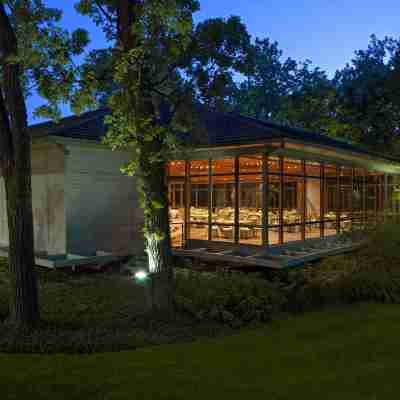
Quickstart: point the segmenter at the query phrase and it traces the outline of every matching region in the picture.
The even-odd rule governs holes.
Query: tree
[[[27,114],[25,99],[34,87],[49,102],[36,111],[39,115],[58,115],[57,103],[68,98],[68,88],[72,88],[73,66],[71,56],[80,53],[87,37],[83,31],[77,31],[71,36],[56,26],[62,14],[58,10],[46,8],[40,0],[31,1],[23,0],[1,0],[0,5],[0,171],[5,181],[9,235],[9,267],[12,285],[12,297],[10,303],[10,322],[18,326],[22,325],[31,326],[39,321],[39,307],[37,285],[34,269],[34,241],[31,184],[31,139],[27,123]]]
[[[126,173],[136,176],[145,218],[144,225],[145,245],[148,256],[153,308],[172,310],[172,294],[171,290],[172,272],[167,192],[165,175],[166,163],[181,147],[178,137],[192,126],[196,118],[197,103],[223,108],[223,100],[226,96],[227,83],[232,82],[232,73],[246,68],[247,56],[250,40],[245,27],[237,17],[208,20],[194,27],[192,16],[199,6],[197,0],[123,0],[105,1],[81,0],[76,7],[82,13],[89,16],[102,27],[108,39],[116,42],[112,52],[112,62],[116,87],[109,101],[112,114],[108,119],[109,127],[107,142],[113,149],[122,148],[131,150],[132,160],[124,169]],[[85,94],[92,91],[94,99],[102,85],[93,74],[83,80],[82,90]]]
[[[233,107],[240,113],[260,119],[275,119],[277,113],[281,110],[284,99],[294,90],[296,83],[297,62],[290,58],[282,60],[283,53],[279,48],[277,42],[271,42],[269,38],[263,39],[257,38],[249,53],[248,69],[244,74],[245,78],[240,84],[238,89],[233,96]]]
[[[347,127],[342,131],[347,137],[364,144],[376,150],[380,149],[385,152],[390,151],[398,140],[400,121],[400,92],[396,77],[399,70],[398,60],[400,48],[400,41],[387,37],[380,41],[376,36],[372,36],[367,49],[357,51],[353,60],[335,75],[336,94],[335,105],[337,119]]]
[[[336,136],[336,133],[339,128],[336,119],[334,107],[334,101],[336,93],[335,87],[333,83],[327,76],[325,72],[318,68],[311,68],[311,62],[307,61],[303,63],[298,63],[295,73],[295,84],[293,84],[290,92],[281,99],[281,107],[275,114],[275,119],[286,124],[318,132],[329,134]]]

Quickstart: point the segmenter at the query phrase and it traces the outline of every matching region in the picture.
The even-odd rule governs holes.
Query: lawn
[[[131,351],[90,355],[22,355],[0,354],[0,386],[2,399],[108,399],[232,399],[336,399],[395,399],[400,391],[400,381],[398,377],[398,361],[400,357],[400,305],[360,304],[334,310],[313,312],[274,322],[262,328],[242,332],[238,335],[183,344],[162,345]]]

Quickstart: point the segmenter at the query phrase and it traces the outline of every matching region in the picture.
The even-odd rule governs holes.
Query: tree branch
[[[95,0],[95,2],[100,11],[103,15],[110,23],[114,24],[114,23],[118,20],[114,17],[109,13],[106,10],[101,4],[99,0]]]

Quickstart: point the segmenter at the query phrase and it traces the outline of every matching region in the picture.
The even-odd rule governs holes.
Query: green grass
[[[258,330],[246,331],[234,336],[186,344],[162,345],[134,351],[88,355],[22,355],[0,354],[0,387],[2,399],[92,399],[192,399],[308,399],[339,399],[343,400],[396,399],[400,390],[400,381],[398,377],[398,365],[400,357],[400,305],[359,304],[336,310],[314,312],[274,322]]]

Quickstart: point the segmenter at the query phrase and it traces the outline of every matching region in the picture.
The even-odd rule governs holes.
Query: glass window
[[[253,225],[261,225],[262,221],[262,182],[261,175],[247,175],[243,176],[240,176],[239,193],[239,220],[240,224]]]
[[[321,180],[314,178],[307,178],[306,181],[306,222],[315,222],[321,220]]]
[[[284,226],[283,228],[283,239],[284,243],[303,240],[302,239],[302,225],[299,224],[297,225]]]
[[[212,212],[213,210],[212,218],[213,222],[221,224],[229,224],[234,223],[235,205],[235,190],[234,177],[225,176],[223,177],[214,177],[212,187]]]
[[[378,195],[377,191],[378,187],[378,182],[377,175],[371,172],[369,172],[366,177],[365,200],[365,205],[367,218],[371,217],[376,215],[377,209],[377,205]]]
[[[204,224],[197,224],[191,223],[190,225],[189,234],[189,238],[192,240],[208,240],[208,225]]]
[[[295,177],[285,176],[283,186],[283,224],[294,224],[302,222],[303,211],[304,195],[304,191],[303,178]]]
[[[305,237],[306,239],[319,238],[321,235],[321,224],[319,223],[307,223],[305,227]]]
[[[353,181],[352,176],[352,169],[348,167],[341,167],[339,170],[339,181],[340,185],[339,190],[339,211],[341,219],[351,219],[352,215],[352,193],[353,189],[352,185]],[[344,226],[347,224],[343,224]]]
[[[240,226],[239,233],[240,237],[239,239],[241,244],[256,245],[261,245],[262,243],[262,229],[261,227],[249,226]]]
[[[208,177],[191,177],[190,192],[190,221],[200,223],[208,223],[208,207],[209,203],[208,184]]]
[[[339,208],[339,195],[338,191],[337,170],[336,166],[330,165],[324,165],[324,174],[325,178],[324,183],[324,206],[323,215],[325,220],[332,221],[336,219],[336,214]]]
[[[232,242],[234,242],[234,226],[230,225],[213,225],[212,228],[211,236],[213,241]]]
[[[280,215],[279,211],[280,203],[280,180],[279,176],[271,175],[267,178],[269,179],[268,186],[268,213],[269,211],[268,220],[268,225],[280,225]]]

